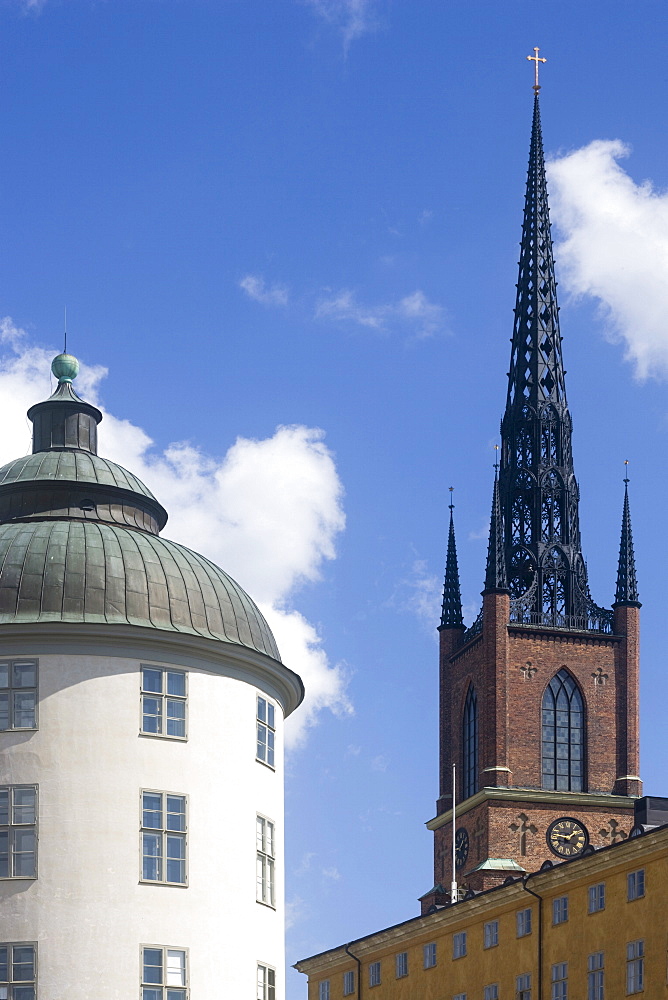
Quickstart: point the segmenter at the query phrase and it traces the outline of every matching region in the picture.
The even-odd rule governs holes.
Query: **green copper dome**
[[[78,397],[71,384],[78,371],[78,361],[70,355],[58,355],[51,368],[60,381],[51,398],[32,406],[27,413],[33,423],[33,453],[0,467],[0,624],[49,622],[122,624],[195,635],[246,647],[281,661],[270,627],[255,604],[234,580],[202,555],[158,536],[167,519],[166,511],[136,475],[97,455],[97,426],[102,419],[101,411]]]

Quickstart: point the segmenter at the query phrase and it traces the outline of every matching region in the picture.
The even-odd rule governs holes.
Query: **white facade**
[[[276,998],[284,996],[283,808],[283,718],[301,699],[300,679],[272,658],[243,646],[136,626],[52,623],[4,625],[0,630],[0,661],[18,657],[33,657],[39,661],[38,729],[0,732],[0,786],[38,786],[37,878],[0,878],[0,942],[37,943],[37,1000],[126,1000],[141,996],[141,946],[149,945],[187,951],[188,1000],[255,999],[258,962],[276,970]],[[187,796],[187,886],[142,881],[141,790]],[[147,664],[187,673],[187,736],[186,740],[141,734],[140,665]],[[256,901],[256,818],[259,814],[275,824],[275,907]],[[258,693],[276,705],[276,745],[274,769],[256,759],[256,713]]]

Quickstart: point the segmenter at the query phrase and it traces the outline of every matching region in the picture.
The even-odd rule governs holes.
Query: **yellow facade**
[[[296,969],[308,975],[308,1000],[452,1000],[461,996],[469,1000],[485,1000],[485,988],[497,985],[498,1000],[562,1000],[589,1000],[590,955],[602,976],[603,993],[592,993],[593,1000],[618,1000],[636,994],[646,1000],[668,999],[668,827],[661,827],[634,838],[469,898],[296,963]],[[530,931],[518,937],[518,913],[531,910]],[[567,899],[567,919],[554,923],[554,901]],[[466,934],[466,954],[455,958],[455,936]],[[435,965],[425,969],[425,949],[435,944]],[[490,928],[486,948],[484,926],[498,921],[498,944]],[[380,983],[371,986],[372,964],[380,962]],[[344,993],[344,974],[353,972],[353,979],[351,992]],[[397,955],[407,954],[407,974],[403,976],[402,960],[397,968]],[[522,976],[530,976],[530,985],[517,981]],[[525,994],[518,992],[518,985],[531,990]],[[560,979],[553,984],[553,967]]]

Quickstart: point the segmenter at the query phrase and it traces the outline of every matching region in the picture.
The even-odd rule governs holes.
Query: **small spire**
[[[503,522],[501,512],[498,471],[498,463],[494,463],[495,472],[487,562],[484,592],[504,591],[508,590],[506,575],[503,538]]]
[[[625,461],[625,488],[619,557],[615,600],[614,604],[639,606],[638,592],[628,493],[628,461]]]
[[[463,620],[460,585],[456,547],[453,515],[454,505],[451,500],[454,487],[450,487],[450,518],[443,597],[441,622],[440,623],[441,628],[462,628],[464,624]]]

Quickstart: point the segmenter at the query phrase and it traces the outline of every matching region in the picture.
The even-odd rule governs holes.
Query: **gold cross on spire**
[[[537,94],[540,89],[539,78],[539,63],[547,63],[547,58],[538,57],[539,47],[534,47],[535,56],[526,56],[527,60],[535,62],[535,83],[533,87],[535,93]]]

